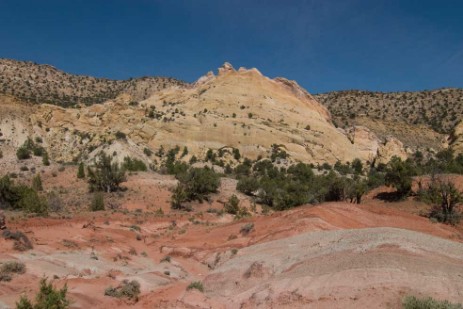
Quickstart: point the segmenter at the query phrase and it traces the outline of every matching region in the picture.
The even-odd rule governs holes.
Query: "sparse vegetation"
[[[187,290],[190,290],[195,289],[201,292],[204,292],[204,289],[203,284],[199,281],[195,281],[191,283],[190,283],[187,288]]]
[[[457,304],[451,303],[446,300],[440,301],[441,300],[436,300],[430,297],[426,298],[418,298],[414,296],[406,296],[402,302],[402,308],[405,309],[463,309],[463,307],[461,304]]]
[[[217,191],[220,184],[220,179],[219,175],[209,168],[205,167],[206,168],[189,168],[186,172],[178,174],[176,177],[179,181],[179,183],[173,192],[171,203],[173,209],[179,209],[184,208],[183,202],[195,200],[201,202],[208,199],[208,195]]]
[[[33,246],[29,239],[23,232],[19,231],[11,232],[11,231],[7,229],[2,232],[2,237],[5,239],[10,240],[14,240],[14,243],[13,248],[18,251],[25,251],[29,250],[33,248]]]
[[[105,296],[107,296],[119,298],[126,298],[131,300],[138,301],[138,297],[141,291],[140,290],[140,284],[138,281],[134,280],[131,281],[125,280],[117,287],[108,287],[105,291]]]
[[[426,189],[421,189],[418,193],[419,199],[432,205],[433,208],[429,216],[440,222],[451,224],[457,224],[460,220],[462,215],[458,211],[456,207],[459,203],[463,202],[463,196],[454,185],[454,183],[447,179],[443,179],[439,177],[433,176]]]
[[[97,191],[112,192],[116,191],[120,189],[120,184],[126,180],[125,171],[123,168],[120,168],[118,163],[111,163],[111,157],[107,155],[103,152],[101,152],[96,160],[94,168],[88,168],[87,173],[88,178],[89,188],[91,192]]]
[[[126,157],[125,156],[122,166],[125,170],[132,171],[147,171],[147,167],[145,163],[142,161],[134,158]]]
[[[67,288],[66,284],[62,289],[57,289],[53,286],[51,282],[48,282],[46,278],[42,278],[40,282],[40,288],[35,298],[35,305],[26,297],[22,295],[18,303],[16,303],[16,309],[64,309],[69,308],[70,302],[67,298]]]
[[[77,176],[78,179],[82,179],[85,178],[85,168],[83,162],[80,162],[78,169]]]
[[[93,195],[90,208],[91,211],[100,211],[105,210],[104,197],[103,193],[101,192],[95,192]]]
[[[0,282],[3,281],[11,281],[12,279],[12,275],[15,274],[23,274],[25,271],[25,264],[21,262],[15,261],[9,261],[0,265]]]

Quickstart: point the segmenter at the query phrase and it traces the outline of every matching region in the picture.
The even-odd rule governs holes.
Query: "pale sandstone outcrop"
[[[452,133],[449,138],[449,143],[452,150],[454,151],[455,155],[462,154],[463,154],[463,121],[460,121],[454,128]]]
[[[273,144],[282,145],[293,160],[316,163],[334,163],[339,160],[345,162],[356,158],[372,162],[378,153],[383,158],[390,157],[389,153],[401,153],[400,144],[388,142],[382,147],[374,134],[364,127],[356,127],[355,138],[351,138],[352,132],[344,132],[334,127],[329,111],[320,104],[305,90],[295,82],[282,78],[268,79],[256,69],[241,68],[237,71],[227,62],[220,68],[217,76],[210,72],[188,87],[171,87],[157,92],[145,101],[132,104],[131,96],[124,94],[103,104],[66,109],[52,105],[43,104],[31,110],[30,121],[34,134],[43,137],[52,159],[69,161],[89,154],[89,149],[119,149],[123,154],[137,157],[148,163],[153,159],[142,154],[145,147],[155,152],[162,146],[166,151],[176,146],[188,148],[189,154],[186,159],[193,155],[203,159],[208,149],[216,150],[225,147],[238,148],[243,156],[255,159],[260,155],[267,157]],[[125,147],[109,147],[115,140],[115,132],[123,132],[128,138],[118,142]],[[122,160],[121,155],[117,154],[117,159]]]
[[[396,156],[404,160],[408,157],[406,150],[405,150],[401,141],[395,138],[391,137],[390,137],[386,139],[386,140],[378,149],[376,161],[377,164],[382,163],[386,164],[387,163],[388,163],[393,156]]]

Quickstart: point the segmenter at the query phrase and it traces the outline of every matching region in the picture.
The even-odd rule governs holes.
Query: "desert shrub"
[[[117,131],[115,134],[116,139],[118,139],[125,140],[126,138],[126,134],[120,131]]]
[[[58,194],[54,191],[50,191],[52,192],[47,193],[47,199],[48,207],[49,211],[54,212],[58,212],[62,210],[63,210],[63,203],[61,199]]]
[[[152,150],[149,150],[151,149],[145,147],[143,151],[145,155],[149,157],[153,154]]]
[[[45,151],[44,150],[42,157],[42,162],[44,166],[49,166],[50,164],[48,153]]]
[[[36,138],[35,136],[35,142],[38,143],[43,143],[43,139],[41,137],[37,136]]]
[[[33,245],[25,234],[19,231],[13,232],[7,229],[2,232],[2,237],[5,239],[10,240],[14,240],[14,244],[13,248],[18,251],[24,251],[29,250],[33,248]]]
[[[240,232],[241,234],[246,235],[250,233],[254,228],[254,223],[247,223],[241,227]]]
[[[3,157],[3,152],[4,151],[0,150],[0,159],[4,158]]]
[[[19,147],[16,153],[17,157],[19,160],[23,160],[31,158],[31,153],[32,153],[36,156],[43,156],[46,152],[44,148],[35,144],[32,139],[28,138],[23,144],[21,147]]]
[[[216,155],[213,151],[212,149],[208,149],[207,153],[206,151],[206,156],[205,160],[206,162],[208,161],[215,162],[216,156]]]
[[[225,204],[224,207],[225,212],[235,215],[240,211],[240,207],[239,206],[240,202],[237,196],[236,195],[232,195]]]
[[[190,168],[186,172],[175,175],[179,181],[179,183],[173,192],[171,204],[174,209],[178,209],[183,208],[183,204],[184,202],[196,200],[200,202],[208,198],[208,194],[216,192],[220,184],[220,179],[219,175],[207,167],[204,168]]]
[[[85,178],[85,170],[83,162],[80,162],[78,169],[77,176],[77,178],[81,179]]]
[[[274,162],[277,160],[284,159],[285,159],[289,156],[288,155],[285,150],[280,149],[280,146],[275,144],[274,144],[270,147],[272,147],[271,152],[271,161]]]
[[[187,288],[187,290],[190,290],[195,289],[201,292],[204,292],[204,288],[202,283],[200,281],[196,281],[191,283],[190,283]]]
[[[429,216],[440,222],[451,224],[456,224],[461,220],[461,215],[456,208],[457,204],[463,202],[463,195],[458,190],[453,183],[449,180],[438,179],[433,177],[430,182],[427,188],[423,189],[418,192],[418,198],[423,201],[433,206]]]
[[[129,171],[147,171],[147,168],[146,164],[142,161],[137,159],[133,159],[129,157],[125,157],[122,166],[125,169]]]
[[[189,163],[190,165],[195,164],[198,160],[196,156],[194,155],[190,158]]]
[[[181,156],[182,159],[184,157],[189,154],[187,146],[184,146]]]
[[[239,159],[240,161],[241,155],[239,149],[235,148],[233,148],[233,155],[234,159],[238,161]]]
[[[46,150],[42,147],[35,146],[32,151],[34,156],[43,156],[43,155],[45,151]]]
[[[21,193],[21,198],[16,205],[22,210],[27,212],[34,213],[45,216],[48,215],[48,205],[46,200],[38,195],[38,194],[34,189],[27,187],[22,187]]]
[[[455,304],[451,303],[446,300],[440,301],[441,300],[436,300],[430,297],[421,299],[414,296],[406,296],[402,302],[402,308],[405,309],[463,309],[463,306],[460,304]]]
[[[39,291],[36,295],[34,305],[26,296],[21,296],[21,297],[18,303],[16,303],[16,309],[64,309],[69,308],[70,302],[67,298],[67,286],[65,286],[59,290],[54,288],[51,282],[49,283],[46,278],[42,278],[40,282],[40,287]]]
[[[238,181],[237,186],[237,190],[245,194],[250,195],[251,195],[259,188],[259,184],[257,179],[253,177],[243,177]]]
[[[16,155],[19,160],[31,159],[31,151],[28,149],[22,146],[17,150]]]
[[[338,171],[341,175],[345,175],[350,174],[353,172],[349,164],[344,164],[339,161],[338,161],[333,165],[334,170]]]
[[[355,174],[359,174],[357,175],[363,174],[363,165],[360,159],[357,158],[352,161],[351,166]]]
[[[10,261],[6,262],[0,266],[0,273],[10,273],[23,274],[25,271],[25,264],[21,262],[15,261]]]
[[[167,256],[163,257],[160,261],[160,263],[166,262],[170,263],[171,262],[171,258],[170,256]]]
[[[103,193],[99,192],[95,192],[92,198],[90,209],[92,211],[101,211],[105,209],[104,201],[104,197]]]
[[[89,188],[91,192],[98,191],[112,192],[120,189],[120,184],[126,180],[125,171],[123,168],[120,168],[118,163],[112,163],[110,157],[103,152],[101,152],[98,157],[95,163],[95,168],[87,168],[87,174],[88,178]]]
[[[32,182],[32,189],[34,189],[36,191],[43,191],[43,187],[42,182],[40,175],[41,174],[37,174],[33,177]]]
[[[385,180],[385,184],[388,186],[394,187],[399,197],[404,197],[408,196],[411,191],[412,183],[412,176],[416,174],[412,166],[408,162],[402,161],[398,156],[394,156],[389,162],[386,168]]]
[[[128,298],[128,299],[137,301],[140,293],[140,285],[138,281],[134,280],[131,281],[125,280],[117,287],[108,287],[105,291],[105,296],[107,296],[119,298]]]

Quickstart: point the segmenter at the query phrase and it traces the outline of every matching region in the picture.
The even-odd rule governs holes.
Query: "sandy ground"
[[[224,201],[234,192],[234,180],[223,180],[220,194],[213,195],[212,202],[194,205],[195,211],[187,213],[170,211],[170,188],[176,184],[172,177],[149,173],[133,174],[125,184],[127,192],[105,196],[108,203],[118,204],[115,210],[93,213],[87,211],[89,198],[85,181],[75,179],[75,167],[67,167],[54,178],[50,169],[42,174],[45,189],[59,191],[64,203],[73,209],[49,218],[31,218],[15,213],[7,213],[9,229],[23,231],[35,245],[31,251],[19,252],[14,250],[12,241],[0,238],[0,261],[19,260],[26,264],[26,273],[14,276],[11,282],[0,282],[0,308],[12,308],[22,294],[34,297],[40,278],[46,276],[58,286],[68,285],[72,308],[213,308],[400,308],[400,301],[406,295],[430,296],[463,303],[463,229],[431,222],[418,214],[430,207],[412,200],[395,203],[387,203],[374,198],[375,192],[370,193],[361,205],[345,203],[327,203],[315,206],[305,206],[290,210],[266,215],[256,213],[250,218],[235,220],[229,215],[217,215],[206,211],[211,208],[221,208]],[[142,292],[137,302],[105,296],[103,291],[110,286],[116,286],[124,279],[140,281]],[[204,293],[186,288],[193,281],[201,281],[204,286]],[[250,223],[254,225],[248,234],[240,232],[243,226]],[[170,262],[162,260],[167,256],[171,256]],[[239,195],[245,205],[245,196]]]

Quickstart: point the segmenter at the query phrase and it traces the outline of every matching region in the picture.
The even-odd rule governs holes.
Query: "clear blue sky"
[[[430,89],[444,87],[463,87],[463,0],[457,0],[251,0],[54,0],[0,0],[0,57],[47,63],[67,72],[119,79],[148,75],[170,76],[192,82],[209,70],[215,70],[226,60],[235,66],[256,67],[269,77],[282,76],[296,80],[312,93],[346,89],[361,89],[386,91]]]

